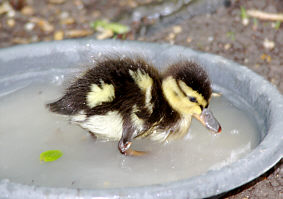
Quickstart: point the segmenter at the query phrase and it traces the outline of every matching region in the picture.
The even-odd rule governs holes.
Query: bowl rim
[[[23,193],[28,198],[42,198],[48,195],[49,198],[75,198],[79,197],[90,198],[156,198],[157,196],[161,198],[201,198],[215,196],[236,188],[258,177],[274,166],[283,156],[283,144],[282,139],[283,119],[283,98],[277,89],[262,77],[249,69],[243,66],[216,55],[195,51],[185,47],[161,43],[153,43],[133,41],[105,40],[101,41],[89,38],[85,39],[74,39],[59,41],[45,42],[23,45],[0,49],[0,66],[14,57],[18,55],[23,56],[47,56],[55,49],[61,52],[81,50],[81,48],[102,46],[106,48],[112,46],[118,46],[127,49],[134,46],[138,49],[150,48],[173,52],[176,50],[197,55],[199,59],[212,60],[216,63],[224,63],[227,70],[234,73],[245,73],[245,76],[255,83],[255,89],[265,88],[261,93],[269,96],[270,100],[269,108],[272,121],[267,134],[260,144],[252,151],[244,157],[218,170],[211,170],[203,174],[186,179],[168,183],[146,186],[121,188],[101,189],[83,189],[57,188],[25,185],[12,182],[7,179],[0,179],[0,195],[15,198],[21,198]],[[28,54],[32,51],[32,55]],[[244,167],[248,169],[240,169]]]

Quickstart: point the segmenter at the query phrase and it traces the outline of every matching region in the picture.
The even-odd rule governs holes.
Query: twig
[[[248,16],[261,19],[264,20],[279,21],[283,21],[283,14],[267,13],[262,11],[256,10],[248,10],[247,13]]]

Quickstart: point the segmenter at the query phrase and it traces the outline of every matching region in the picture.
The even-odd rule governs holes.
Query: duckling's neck
[[[152,124],[158,124],[165,127],[165,126],[172,125],[180,119],[180,114],[172,108],[165,96],[162,88],[162,84],[161,81],[159,82],[155,82],[152,92],[152,99],[154,103],[153,107],[153,111],[149,118],[148,122]]]

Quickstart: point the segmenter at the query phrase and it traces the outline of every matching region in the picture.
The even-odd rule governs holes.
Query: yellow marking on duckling
[[[108,84],[104,83],[105,82],[101,80],[100,83],[102,85],[98,86],[97,84],[92,84],[91,86],[91,90],[87,95],[87,105],[91,108],[95,107],[102,104],[104,102],[111,102],[115,97],[115,92],[114,87],[112,84]]]
[[[138,70],[134,72],[135,71],[129,70],[129,72],[131,76],[134,80],[140,89],[144,92],[145,96],[145,105],[152,114],[153,106],[150,102],[152,97],[151,94],[151,93],[153,82],[152,78],[146,73],[145,72],[138,69]]]
[[[163,80],[162,85],[162,89],[165,96],[172,108],[181,114],[191,114],[189,115],[196,114],[201,114],[201,109],[198,103],[194,103],[189,100],[187,96],[185,96],[178,86],[176,80],[171,76],[170,76]],[[196,92],[195,92],[186,85],[186,86],[187,87],[183,88],[184,86],[181,82],[180,87],[185,90],[182,90],[187,94],[191,94],[188,96],[195,97],[199,100],[203,99],[201,95]],[[200,102],[204,104],[204,100]]]

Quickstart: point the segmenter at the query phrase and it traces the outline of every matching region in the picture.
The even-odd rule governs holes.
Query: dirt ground
[[[269,20],[256,17],[246,16],[248,10],[254,9],[273,14],[283,13],[283,0],[252,0],[248,1],[242,0],[199,0],[195,3],[187,4],[182,1],[181,7],[175,6],[173,10],[166,10],[166,4],[172,6],[168,0],[163,3],[159,0],[122,0],[118,1],[112,0],[46,0],[42,1],[30,0],[0,0],[0,48],[23,44],[44,41],[57,40],[90,36],[99,39],[114,37],[154,42],[164,42],[186,46],[201,51],[217,54],[244,65],[266,78],[283,93],[283,23],[279,19]],[[260,198],[283,199],[283,160],[262,176],[250,183],[228,193],[221,198],[237,199]],[[110,21],[122,23],[129,26],[130,32],[121,36],[107,30],[94,30],[89,23],[105,18]],[[209,6],[205,9],[199,9],[198,4],[206,1],[217,2],[216,7]]]

